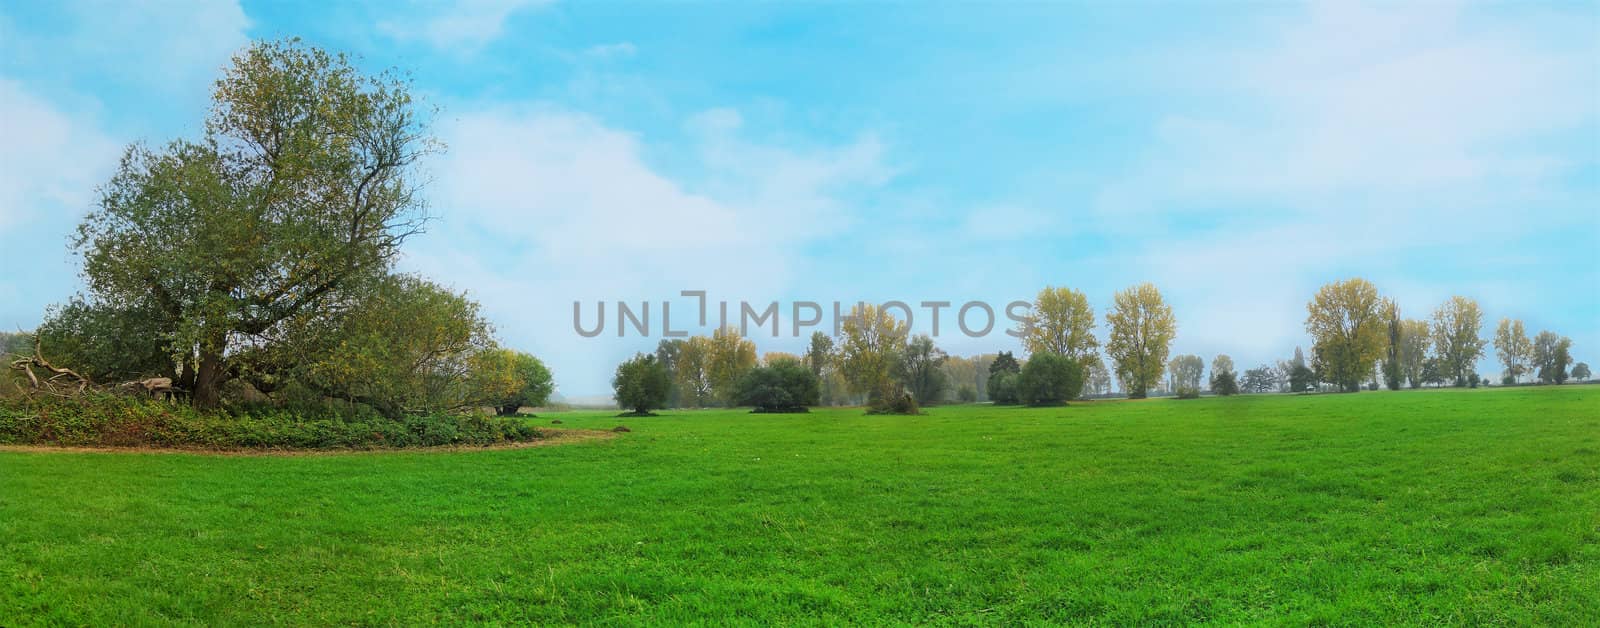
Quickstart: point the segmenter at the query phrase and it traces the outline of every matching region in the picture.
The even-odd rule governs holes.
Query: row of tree
[[[794,380],[821,403],[865,403],[875,408],[986,399],[999,403],[1051,404],[1089,395],[1110,394],[1113,377],[1131,399],[1162,389],[1182,397],[1198,396],[1203,389],[1219,395],[1253,392],[1354,391],[1383,384],[1392,389],[1447,383],[1463,386],[1487,382],[1473,370],[1487,343],[1481,337],[1482,314],[1475,300],[1453,296],[1433,312],[1430,320],[1402,319],[1396,301],[1379,297],[1376,288],[1361,278],[1325,285],[1308,304],[1305,325],[1314,342],[1310,362],[1297,347],[1292,359],[1238,372],[1230,355],[1214,356],[1207,378],[1205,360],[1195,355],[1167,356],[1176,331],[1174,314],[1153,285],[1143,284],[1117,293],[1104,319],[1109,333],[1103,348],[1113,365],[1108,369],[1100,354],[1095,312],[1082,291],[1048,286],[1037,295],[1019,330],[1029,359],[1021,360],[1009,352],[965,358],[947,355],[927,335],[909,336],[906,324],[873,305],[861,304],[843,322],[837,339],[816,331],[804,356],[769,352],[759,367],[755,344],[727,328],[707,337],[664,340],[650,360],[666,373],[667,384],[655,406],[753,405],[745,377],[754,372],[766,381],[777,381],[767,368],[810,372]],[[1571,340],[1546,330],[1529,340],[1520,321],[1502,319],[1493,343],[1506,368],[1503,383],[1515,383],[1528,374],[1545,383],[1563,383],[1569,375]],[[1571,376],[1587,380],[1589,367],[1581,362],[1570,369]]]
[[[1482,335],[1483,313],[1475,300],[1461,296],[1453,296],[1433,311],[1429,320],[1403,318],[1397,301],[1380,296],[1374,285],[1364,279],[1356,278],[1325,285],[1309,303],[1306,328],[1314,340],[1311,370],[1316,380],[1333,384],[1340,390],[1358,391],[1364,382],[1381,380],[1392,391],[1407,385],[1415,389],[1426,383],[1449,382],[1456,386],[1476,385],[1487,380],[1476,372],[1476,365],[1490,343]],[[1530,341],[1520,320],[1502,319],[1492,342],[1505,368],[1501,382],[1516,383],[1531,374],[1541,383],[1561,384],[1574,375],[1586,380],[1589,375],[1587,364],[1573,364],[1570,339],[1550,331],[1542,331]]]

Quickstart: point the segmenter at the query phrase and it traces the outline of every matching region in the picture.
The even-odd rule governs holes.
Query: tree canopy
[[[841,324],[841,335],[837,347],[839,364],[846,379],[854,391],[868,396],[869,404],[876,405],[888,402],[901,396],[896,373],[906,345],[908,329],[906,324],[872,304],[858,304]]]
[[[653,410],[665,407],[671,389],[671,377],[665,365],[653,354],[645,354],[641,353],[619,365],[612,381],[615,399],[621,407],[639,415],[649,414]]]
[[[1064,287],[1046,287],[1038,293],[1023,324],[1023,341],[1028,353],[1048,352],[1078,360],[1094,354],[1099,344],[1092,332],[1096,322],[1094,311],[1083,292]]]
[[[1307,306],[1308,316],[1305,322],[1306,331],[1313,337],[1313,361],[1322,367],[1322,376],[1347,392],[1359,391],[1362,380],[1372,373],[1374,365],[1382,353],[1388,336],[1385,305],[1374,286],[1364,279],[1354,278],[1322,286]]]
[[[1130,398],[1143,398],[1159,382],[1176,329],[1175,319],[1170,306],[1166,305],[1154,285],[1146,283],[1115,293],[1113,308],[1105,314],[1110,331],[1106,350]]]
[[[1435,311],[1432,323],[1432,331],[1435,352],[1440,360],[1446,376],[1453,378],[1457,386],[1467,385],[1476,378],[1475,363],[1483,353],[1485,343],[1479,335],[1482,324],[1482,313],[1476,301],[1462,296],[1454,296]]]

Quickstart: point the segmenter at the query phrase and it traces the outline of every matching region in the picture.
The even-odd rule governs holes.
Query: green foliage
[[[1572,367],[1570,375],[1572,379],[1579,381],[1586,381],[1592,376],[1589,365],[1583,362],[1579,362]]]
[[[347,293],[349,302],[335,313],[297,317],[280,325],[281,338],[233,357],[242,377],[263,392],[270,393],[296,385],[330,398],[365,404],[392,418],[498,405],[522,388],[513,375],[515,363],[497,349],[477,303],[423,279],[405,274],[381,277]]]
[[[37,331],[41,353],[54,364],[72,369],[98,383],[114,383],[154,376],[176,377],[176,363],[168,349],[163,333],[155,322],[160,317],[145,303],[134,301],[135,305],[120,307],[107,304],[93,304],[75,297],[68,303],[51,308]],[[33,348],[29,346],[19,352],[31,353]]]
[[[1373,366],[1384,353],[1389,328],[1387,315],[1393,305],[1379,296],[1376,287],[1365,279],[1353,278],[1324,285],[1307,305],[1308,316],[1304,327],[1314,340],[1312,350],[1314,363],[1319,371],[1319,378],[1338,385],[1341,391],[1358,392],[1363,379],[1372,372]]]
[[[798,361],[786,359],[779,359],[766,366],[755,368],[744,375],[738,386],[739,404],[753,406],[756,412],[773,413],[805,412],[808,406],[818,405],[820,390],[819,381],[814,373]]]
[[[811,335],[805,356],[805,363],[820,380],[825,368],[830,366],[833,360],[834,343],[831,337],[820,331],[816,331]]]
[[[541,360],[529,354],[501,349],[488,352],[499,367],[491,369],[480,363],[474,370],[474,389],[483,395],[499,416],[511,416],[517,414],[521,407],[537,407],[546,404],[555,387],[551,373]],[[510,391],[505,394],[494,396],[495,391]]]
[[[840,324],[840,339],[837,345],[837,365],[855,393],[868,396],[869,405],[898,404],[897,399],[902,393],[900,382],[895,377],[901,366],[902,356],[907,346],[908,325],[876,306],[869,304],[858,304]]]
[[[1238,394],[1240,391],[1238,379],[1236,375],[1230,371],[1226,371],[1218,373],[1213,373],[1210,383],[1210,388],[1213,393],[1220,396],[1228,396]]]
[[[999,372],[1020,373],[1021,369],[1021,365],[1010,351],[1003,351],[998,353],[990,363],[988,367],[988,372],[992,375]]]
[[[977,389],[972,385],[968,384],[964,384],[957,388],[956,398],[960,403],[972,403],[977,401]]]
[[[1306,392],[1312,390],[1317,384],[1316,377],[1314,371],[1304,364],[1292,365],[1288,378],[1291,392],[1298,393]]]
[[[1197,387],[1187,386],[1178,386],[1175,392],[1178,399],[1183,400],[1199,399],[1201,395],[1200,391]]]
[[[996,370],[991,374],[987,383],[987,389],[990,400],[997,405],[1014,405],[1020,403],[1021,399],[1019,387],[1019,373],[1006,370]]]
[[[1475,300],[1456,295],[1435,310],[1432,325],[1435,353],[1445,376],[1453,379],[1457,386],[1468,385],[1477,376],[1473,369],[1476,360],[1483,355],[1485,343],[1479,335],[1482,324],[1482,312]]]
[[[941,401],[950,382],[943,368],[949,356],[936,346],[930,336],[924,334],[913,337],[903,352],[899,372],[906,387],[919,403],[924,405]]]
[[[1060,405],[1081,395],[1084,382],[1084,370],[1075,359],[1047,352],[1032,354],[1016,380],[1017,398],[1030,406]]]
[[[1146,283],[1115,293],[1113,307],[1105,314],[1109,331],[1106,352],[1113,362],[1116,374],[1130,398],[1144,398],[1158,383],[1176,332],[1176,321],[1170,306],[1165,303],[1159,291],[1153,284]]]
[[[134,396],[94,394],[67,399],[46,396],[0,401],[0,443],[35,445],[225,449],[361,449],[423,447],[446,445],[485,445],[541,439],[541,433],[526,422],[476,414],[413,415],[394,420],[371,413],[326,414],[312,420],[301,414],[268,406],[230,410],[206,410]]]
[[[1046,287],[1039,292],[1022,324],[1023,344],[1030,353],[1053,353],[1081,361],[1095,352],[1099,344],[1093,334],[1096,317],[1093,309],[1084,293],[1067,287]]]
[[[348,59],[293,41],[255,43],[236,56],[216,84],[202,140],[178,140],[156,151],[137,144],[129,148],[111,180],[102,187],[98,205],[82,222],[74,246],[81,255],[92,308],[126,308],[155,314],[139,322],[141,341],[154,342],[176,359],[180,387],[193,390],[195,403],[208,408],[219,403],[221,386],[236,373],[234,358],[268,340],[283,340],[281,326],[295,318],[337,311],[350,290],[387,273],[403,241],[420,230],[425,218],[424,204],[411,178],[415,162],[438,149],[413,105],[407,81],[391,74],[364,75]]]
[[[0,331],[0,359],[15,355],[26,355],[31,353],[33,349],[33,338],[31,334],[25,333],[16,333]]]
[[[665,407],[671,388],[671,375],[664,364],[659,361],[655,355],[641,353],[619,365],[612,382],[615,398],[621,407],[637,414],[647,414],[652,410]]]
[[[1541,383],[1552,384],[1563,384],[1568,377],[1567,368],[1571,362],[1570,349],[1572,341],[1567,337],[1548,331],[1542,331],[1534,338],[1531,365],[1536,372]]]
[[[727,327],[714,331],[710,338],[709,351],[705,359],[705,371],[713,398],[725,406],[737,405],[738,383],[745,374],[757,366],[757,352],[754,342],[741,336],[737,328]]]

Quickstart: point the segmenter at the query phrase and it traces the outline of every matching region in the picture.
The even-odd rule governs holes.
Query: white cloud
[[[566,393],[583,394],[604,391],[610,367],[631,352],[652,347],[657,339],[616,339],[614,308],[608,307],[607,337],[584,339],[572,330],[572,301],[585,301],[585,318],[594,316],[594,300],[656,303],[652,321],[659,335],[660,300],[675,299],[673,328],[693,327],[695,313],[677,291],[707,289],[711,299],[777,299],[792,279],[800,248],[839,224],[817,219],[842,205],[833,194],[853,186],[876,185],[890,175],[881,162],[882,147],[869,137],[843,146],[804,150],[753,143],[739,137],[736,124],[698,138],[707,184],[692,183],[666,176],[648,165],[640,138],[581,113],[537,107],[469,111],[439,130],[450,151],[435,167],[434,206],[444,219],[410,251],[405,266],[471,291],[508,343],[548,356]],[[709,117],[738,118],[726,111]]]
[[[427,5],[429,14],[417,20],[385,20],[378,24],[379,30],[397,39],[405,41],[420,40],[435,48],[472,52],[499,38],[503,32],[507,19],[518,11],[548,4],[549,0],[456,0],[452,2]]]
[[[102,181],[113,167],[120,149],[119,144],[100,132],[91,121],[75,118],[28,91],[19,83],[0,76],[0,227],[15,226],[32,218],[62,212],[78,212],[88,207],[95,186]]]

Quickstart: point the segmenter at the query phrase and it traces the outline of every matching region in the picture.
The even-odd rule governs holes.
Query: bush
[[[1039,352],[1030,357],[1017,380],[1017,396],[1023,402],[1034,406],[1059,405],[1078,397],[1082,389],[1084,379],[1083,370],[1076,361],[1066,357],[1046,352]]]
[[[0,400],[0,443],[34,445],[232,449],[363,449],[425,447],[447,445],[485,445],[536,440],[544,436],[526,421],[476,414],[446,414],[407,416],[397,420],[383,417],[371,411],[310,417],[280,408],[262,407],[207,411],[147,398],[105,394],[92,394],[69,399],[46,397]]]
[[[807,406],[817,405],[820,395],[819,380],[813,372],[794,360],[778,360],[767,366],[755,368],[741,377],[736,387],[739,404],[754,406],[756,413],[786,413],[807,412]]]
[[[920,409],[913,395],[907,392],[900,392],[890,396],[887,400],[876,401],[868,407],[867,414],[872,415],[898,414],[903,415],[916,415],[921,414]]]
[[[1178,388],[1176,392],[1178,399],[1197,399],[1200,397],[1200,393],[1199,389],[1194,387],[1183,386]]]

